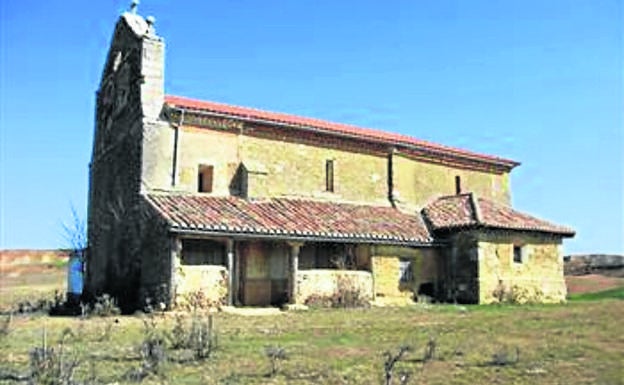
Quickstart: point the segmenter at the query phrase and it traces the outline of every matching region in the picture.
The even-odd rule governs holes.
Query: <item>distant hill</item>
[[[564,256],[564,271],[566,275],[581,275],[597,273],[613,276],[624,276],[624,255],[594,254],[578,254],[576,255],[572,255]]]
[[[55,264],[62,263],[69,258],[70,251],[62,249],[52,250],[13,249],[7,250],[0,250],[0,267],[4,268],[13,267],[24,265],[51,264]]]

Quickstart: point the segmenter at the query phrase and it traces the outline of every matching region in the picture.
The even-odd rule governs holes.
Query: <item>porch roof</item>
[[[145,199],[168,223],[174,232],[204,233],[214,235],[271,237],[284,239],[321,240],[348,242],[350,241],[395,244],[416,245],[432,244],[433,240],[419,214],[410,215],[391,207],[359,205],[298,199],[275,198],[263,200],[247,200],[235,197],[218,197],[196,194],[168,194],[146,194]]]
[[[537,232],[557,235],[567,237],[573,237],[575,232],[570,228],[552,223],[515,210],[503,204],[476,196],[472,193],[466,193],[457,195],[441,197],[421,210],[434,231],[439,230],[448,230],[461,228],[478,227],[497,229]]]

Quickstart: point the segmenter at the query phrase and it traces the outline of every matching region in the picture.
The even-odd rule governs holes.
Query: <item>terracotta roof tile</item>
[[[475,197],[472,193],[441,197],[423,209],[423,213],[435,231],[469,227],[486,227],[490,228],[540,232],[572,237],[575,233],[573,229],[557,225],[515,210],[505,205],[483,198]]]
[[[216,197],[204,195],[168,194],[149,194],[144,197],[167,221],[174,231],[190,230],[232,234],[275,235],[300,238],[346,239],[407,244],[416,244],[431,243],[432,239],[420,215],[410,215],[390,207],[370,206],[283,198],[257,201],[250,201],[234,197]]]
[[[403,145],[415,146],[421,149],[436,152],[487,162],[511,169],[520,164],[515,161],[494,156],[486,155],[420,140],[409,136],[367,128],[293,115],[225,104],[208,101],[203,101],[176,96],[168,95],[164,97],[166,104],[176,107],[222,114],[243,119],[252,119],[284,124],[301,127],[308,127],[323,130],[330,133],[344,134],[364,139],[379,141],[392,145]]]

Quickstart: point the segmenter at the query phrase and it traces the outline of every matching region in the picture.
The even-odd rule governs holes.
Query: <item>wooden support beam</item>
[[[177,275],[178,265],[182,257],[182,240],[178,237],[172,237],[170,240],[170,265],[169,288],[169,298],[167,308],[170,309],[175,305],[177,293],[177,282],[178,278]]]
[[[371,245],[371,256],[391,256],[403,258],[413,258],[418,257],[422,255],[422,251],[417,248],[406,247],[402,246],[380,245]]]
[[[233,239],[228,239],[226,243],[227,258],[228,272],[228,294],[227,305],[232,307],[234,296],[234,255],[234,243]]]
[[[297,282],[298,260],[301,247],[303,246],[303,243],[297,242],[289,242],[290,250],[290,263],[289,292],[288,290],[289,298],[289,304],[296,304]]]

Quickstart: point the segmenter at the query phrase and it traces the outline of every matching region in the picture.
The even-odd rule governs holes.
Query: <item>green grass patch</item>
[[[411,375],[411,383],[444,384],[506,383],[521,384],[550,383],[582,384],[589,383],[617,383],[621,377],[621,353],[624,349],[619,326],[624,310],[624,301],[573,301],[566,304],[542,306],[423,306],[374,308],[362,310],[319,310],[262,316],[247,316],[219,313],[213,317],[219,346],[207,360],[189,363],[170,361],[163,365],[164,380],[159,377],[147,377],[142,383],[209,384],[383,384],[385,352],[395,353],[403,344],[413,347],[395,367]],[[74,379],[79,382],[88,379],[92,367],[101,383],[133,383],[123,376],[142,365],[140,347],[145,338],[143,315],[85,319],[36,315],[14,317],[0,341],[0,372],[25,373],[29,370],[29,352],[41,344],[44,329],[49,346],[55,346],[65,329],[71,330],[64,347],[68,359],[75,358],[81,362]],[[287,358],[279,362],[279,369],[273,377],[267,377],[272,364],[266,354],[266,347],[283,347]],[[172,330],[176,320],[172,314],[155,315],[156,329],[163,334]],[[425,348],[432,339],[436,343],[433,359],[424,362]],[[181,357],[177,351],[168,351],[169,358]]]
[[[571,301],[593,301],[606,300],[613,299],[624,300],[624,286],[612,289],[598,292],[577,294],[572,294],[567,297]]]
[[[69,260],[68,258],[63,258],[61,259],[56,259],[49,264],[52,266],[58,269],[65,268],[68,266]]]

